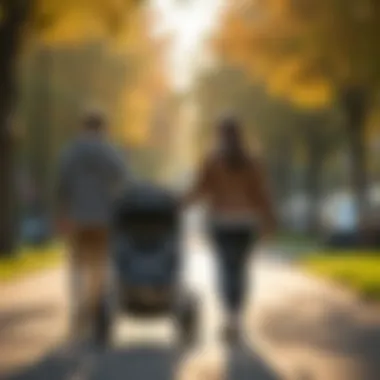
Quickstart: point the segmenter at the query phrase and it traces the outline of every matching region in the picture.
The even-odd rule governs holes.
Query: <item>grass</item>
[[[295,257],[308,255],[310,251],[311,253],[319,249],[320,244],[317,238],[311,237],[304,234],[298,233],[280,233],[274,238],[273,245],[274,247],[278,247],[282,251],[287,253]]]
[[[307,236],[306,234],[298,233],[279,233],[276,237],[275,239],[278,243],[283,244],[295,244],[310,245],[314,245],[317,243],[318,239],[313,237]]]
[[[29,275],[38,272],[58,266],[63,261],[63,248],[58,244],[51,244],[43,247],[24,247],[17,254],[12,257],[0,259],[0,282],[9,282]]]
[[[303,233],[297,232],[281,232],[281,231],[277,234],[276,238],[280,241],[290,243],[300,242],[302,243],[315,242],[317,239],[317,237],[308,236],[308,235]]]
[[[361,252],[339,252],[339,255],[334,252],[325,252],[321,254],[313,255],[305,258],[301,265],[310,273],[330,279],[355,291],[364,298],[371,301],[380,301],[380,252]]]

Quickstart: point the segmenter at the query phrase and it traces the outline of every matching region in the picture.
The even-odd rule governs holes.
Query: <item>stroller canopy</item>
[[[143,184],[133,185],[119,200],[116,205],[115,212],[115,216],[114,220],[116,224],[124,224],[130,217],[137,215],[141,216],[145,215],[149,216],[158,215],[174,216],[178,214],[178,205],[179,203],[177,197],[171,192],[161,187],[150,184]]]

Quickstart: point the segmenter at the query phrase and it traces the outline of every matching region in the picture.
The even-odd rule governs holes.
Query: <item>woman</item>
[[[246,276],[245,269],[252,246],[258,237],[257,222],[261,224],[260,233],[266,236],[274,231],[275,218],[261,165],[257,157],[251,154],[244,144],[239,123],[233,118],[226,118],[220,123],[217,136],[218,148],[216,152],[208,156],[204,161],[194,188],[185,198],[185,206],[198,201],[204,201],[208,208],[211,236],[216,250],[222,296],[228,317],[228,321],[225,332],[227,339],[235,339],[239,336],[240,319],[246,287]]]

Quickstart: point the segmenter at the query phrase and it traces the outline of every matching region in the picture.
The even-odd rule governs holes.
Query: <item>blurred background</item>
[[[54,235],[54,191],[58,156],[63,146],[74,138],[80,127],[81,116],[90,106],[105,109],[109,122],[108,135],[129,161],[135,175],[181,190],[190,186],[199,161],[212,144],[212,135],[216,121],[221,114],[232,111],[241,119],[249,143],[261,154],[266,163],[280,224],[279,232],[269,249],[270,257],[283,258],[305,275],[330,280],[336,286],[373,306],[380,300],[380,47],[380,3],[375,0],[7,0],[0,0],[0,285],[10,295],[27,278],[55,270],[62,265],[62,248]],[[15,307],[8,297],[0,297],[0,340]],[[352,379],[338,370],[327,374],[324,380]],[[369,380],[371,375],[362,373],[353,379]],[[5,338],[1,351],[14,344]],[[371,355],[360,353],[370,364]],[[301,280],[294,288],[305,289]],[[15,359],[14,366],[21,365],[22,359]],[[309,329],[317,331],[322,322]],[[370,316],[380,314],[371,309]]]

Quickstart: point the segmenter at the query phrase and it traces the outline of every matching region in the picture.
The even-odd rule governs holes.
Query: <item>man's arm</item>
[[[113,148],[111,148],[108,153],[108,157],[110,165],[109,166],[111,177],[111,186],[113,191],[116,197],[124,189],[128,187],[133,181],[134,177],[126,159],[120,154],[120,152]]]

